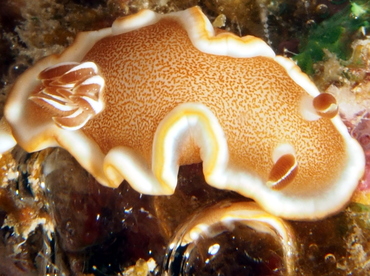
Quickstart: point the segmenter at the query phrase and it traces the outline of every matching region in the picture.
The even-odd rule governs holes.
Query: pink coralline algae
[[[360,144],[363,148],[365,154],[366,162],[365,173],[363,178],[360,182],[358,189],[358,190],[363,191],[369,191],[370,189],[370,113],[366,112],[365,114],[361,116],[361,119],[359,123],[355,126],[353,126],[353,129],[351,133],[353,137],[357,139]]]

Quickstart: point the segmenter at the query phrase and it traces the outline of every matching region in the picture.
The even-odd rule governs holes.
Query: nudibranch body
[[[362,149],[350,135],[338,116],[335,99],[327,94],[321,94],[305,74],[289,59],[277,55],[260,39],[250,36],[240,38],[232,34],[215,30],[197,6],[184,11],[162,15],[147,10],[116,20],[111,28],[79,34],[73,44],[61,54],[45,58],[23,74],[15,84],[8,98],[0,132],[2,141],[8,141],[6,149],[17,143],[29,152],[55,146],[65,147],[102,185],[117,187],[125,178],[138,192],[156,195],[168,195],[175,191],[179,165],[202,162],[206,182],[219,189],[229,189],[251,198],[269,212],[282,217],[294,219],[311,219],[323,217],[340,209],[350,198],[364,170],[364,157]]]

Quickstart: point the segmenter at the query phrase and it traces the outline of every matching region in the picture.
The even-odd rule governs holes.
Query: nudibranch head
[[[147,10],[116,20],[111,28],[79,34],[74,43],[61,54],[45,58],[23,74],[15,84],[7,100],[0,136],[8,145],[17,143],[29,152],[53,146],[65,147],[102,185],[117,187],[125,178],[138,192],[156,195],[172,194],[176,188],[179,165],[202,162],[206,181],[215,188],[232,190],[253,199],[267,211],[279,216],[294,219],[309,219],[320,218],[337,211],[349,200],[364,170],[364,157],[362,149],[350,135],[337,114],[337,105],[334,98],[320,93],[306,75],[289,59],[275,55],[271,48],[261,40],[252,36],[238,37],[229,33],[216,31],[197,6],[184,11],[162,15]]]

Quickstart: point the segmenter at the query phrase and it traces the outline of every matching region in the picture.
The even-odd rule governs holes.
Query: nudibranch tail
[[[0,141],[1,139],[0,148],[0,154],[10,150],[11,149],[17,144],[17,142],[13,136],[12,133],[11,128],[9,124],[5,119],[3,116],[0,121]]]

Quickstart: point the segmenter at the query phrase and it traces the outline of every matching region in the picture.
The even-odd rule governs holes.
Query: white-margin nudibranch
[[[163,15],[147,10],[116,20],[112,27],[79,34],[74,43],[61,54],[50,56],[38,62],[18,79],[8,97],[0,127],[1,152],[7,150],[17,144],[30,152],[57,146],[67,149],[102,185],[117,187],[125,179],[140,193],[159,195],[171,195],[176,188],[179,165],[202,162],[206,181],[215,188],[232,190],[253,199],[268,212],[288,219],[312,219],[321,218],[337,211],[347,203],[363,174],[365,161],[363,151],[357,142],[351,138],[337,113],[338,107],[334,98],[328,94],[321,94],[305,74],[289,59],[275,55],[272,49],[260,39],[250,36],[240,37],[216,30],[197,6],[187,10]]]

